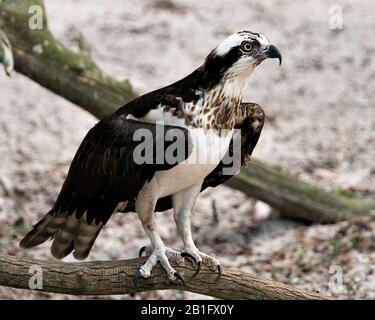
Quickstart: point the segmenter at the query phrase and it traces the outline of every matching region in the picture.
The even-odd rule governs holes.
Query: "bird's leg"
[[[137,196],[136,205],[136,210],[142,223],[144,229],[149,238],[150,238],[153,250],[145,263],[140,268],[136,274],[134,280],[136,287],[138,286],[139,277],[147,278],[150,277],[153,268],[159,261],[165,270],[169,279],[174,280],[179,279],[184,286],[184,280],[180,274],[173,269],[169,262],[167,255],[167,249],[162,240],[157,229],[155,221],[154,211],[157,199],[153,191],[156,189],[151,186],[153,185],[147,184]]]
[[[174,217],[175,222],[178,230],[182,238],[184,245],[183,256],[185,251],[185,253],[193,256],[197,263],[197,269],[194,276],[198,274],[201,268],[203,259],[209,262],[210,267],[212,271],[217,271],[220,277],[221,271],[221,266],[215,258],[208,255],[200,252],[196,247],[192,236],[190,220],[190,215],[194,206],[197,197],[201,189],[201,185],[195,185],[191,187],[173,195]]]

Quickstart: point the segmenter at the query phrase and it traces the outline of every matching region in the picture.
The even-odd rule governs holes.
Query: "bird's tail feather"
[[[85,259],[88,255],[95,241],[103,226],[102,222],[97,225],[97,224],[93,222],[91,224],[87,223],[83,216],[81,219],[83,220],[80,225],[78,233],[74,240],[74,250],[73,254],[76,259],[81,260]]]
[[[74,250],[73,254],[76,259],[85,259],[88,255],[103,225],[102,223],[97,224],[93,221],[89,224],[86,219],[86,213],[79,218],[74,214],[69,215],[65,214],[52,215],[52,212],[43,217],[23,239],[19,245],[23,248],[30,248],[38,245],[53,237],[53,243],[51,247],[51,254],[58,259],[62,259]]]
[[[26,249],[34,247],[41,244],[54,235],[59,228],[64,222],[66,220],[66,216],[60,215],[55,216],[49,213],[43,217],[38,223],[33,226],[31,231],[26,235],[20,243],[20,247]]]

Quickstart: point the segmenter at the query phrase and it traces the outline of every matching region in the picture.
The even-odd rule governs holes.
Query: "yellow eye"
[[[241,45],[242,50],[246,52],[247,52],[251,51],[252,47],[252,44],[250,42],[246,41],[244,41]]]

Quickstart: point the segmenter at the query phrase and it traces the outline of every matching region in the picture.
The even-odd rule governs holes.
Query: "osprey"
[[[23,248],[35,247],[52,237],[51,254],[60,259],[72,252],[76,259],[86,259],[101,229],[115,212],[136,212],[151,242],[150,246],[141,248],[140,257],[144,252],[149,256],[135,275],[135,286],[141,277],[148,278],[156,263],[160,262],[171,280],[179,280],[184,284],[184,278],[171,267],[169,259],[180,261],[185,257],[191,259],[197,267],[194,276],[200,272],[203,259],[209,262],[211,269],[221,275],[221,267],[216,259],[199,251],[194,243],[191,231],[190,216],[199,193],[208,187],[215,187],[234,175],[224,173],[226,165],[223,160],[227,154],[234,154],[234,140],[236,131],[240,133],[240,165],[245,165],[258,141],[264,121],[264,113],[259,105],[252,103],[242,103],[246,81],[257,65],[267,58],[278,58],[281,65],[281,53],[263,34],[246,31],[241,31],[228,37],[209,54],[202,65],[188,76],[172,84],[139,97],[99,121],[86,135],[76,153],[63,186],[53,207],[32,229],[19,244]],[[176,250],[165,246],[159,234],[154,217],[155,211],[163,211],[174,208],[174,219],[184,246],[182,250]],[[167,155],[171,155],[170,149],[177,140],[182,141],[182,156],[175,157],[175,161],[166,161]],[[144,151],[151,150],[151,161],[139,162],[136,156],[141,144],[146,147]],[[139,139],[139,132],[149,132],[151,139]],[[202,161],[200,156],[210,150],[210,161]],[[164,130],[162,134],[157,133],[160,122]],[[174,132],[178,132],[172,140],[169,136]],[[165,161],[155,161],[161,157]]]

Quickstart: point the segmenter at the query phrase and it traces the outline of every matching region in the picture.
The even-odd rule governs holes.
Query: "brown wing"
[[[265,115],[262,107],[254,103],[241,103],[241,112],[236,123],[236,129],[241,129],[241,168],[245,167],[249,162],[253,151],[259,139],[263,126],[265,118]],[[234,175],[223,175],[223,169],[228,165],[221,161],[217,167],[207,176],[202,186],[202,191],[208,187],[214,187],[223,183]],[[233,141],[232,139],[228,152],[231,157],[233,154]]]
[[[50,237],[54,238],[51,251],[55,257],[62,258],[68,254],[74,249],[74,256],[79,259],[86,258],[100,230],[114,212],[119,203],[129,201],[133,202],[146,181],[150,180],[156,171],[170,169],[188,157],[190,139],[187,129],[171,126],[165,126],[162,135],[157,133],[155,125],[127,119],[125,114],[114,113],[102,120],[90,130],[82,142],[71,164],[68,174],[53,208],[25,237],[21,242],[21,247],[26,248],[32,247],[42,243]],[[161,162],[157,165],[156,160],[159,156],[158,152],[162,153],[175,141],[167,141],[166,136],[171,128],[181,136],[185,149],[184,157],[175,163]],[[144,141],[134,141],[134,135],[139,128],[151,134],[153,158],[149,163],[137,164],[133,155],[135,148]],[[160,144],[162,138],[164,148],[155,147]]]

